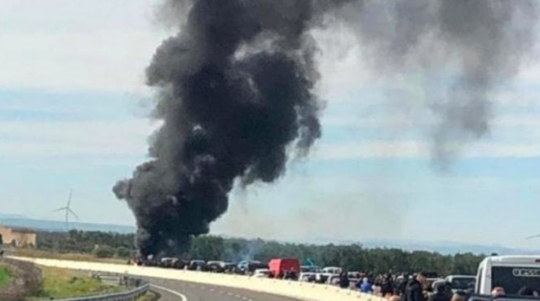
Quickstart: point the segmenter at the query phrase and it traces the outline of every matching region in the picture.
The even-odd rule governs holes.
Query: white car
[[[334,285],[339,285],[340,281],[340,276],[335,274],[333,274],[329,276],[326,282],[327,284]]]
[[[318,283],[327,283],[330,277],[334,275],[335,274],[323,273],[316,273],[315,278],[315,282]]]
[[[323,268],[322,272],[326,274],[330,274],[335,275],[341,274],[342,270],[342,268],[338,267],[327,267]]]
[[[315,281],[317,273],[311,272],[304,272],[299,275],[298,281],[303,282],[310,282]]]
[[[270,270],[268,269],[256,269],[254,272],[253,277],[258,278],[269,278],[270,272]]]
[[[449,284],[451,289],[455,293],[458,291],[465,291],[475,287],[476,280],[476,276],[466,275],[450,275],[445,278],[445,282]]]

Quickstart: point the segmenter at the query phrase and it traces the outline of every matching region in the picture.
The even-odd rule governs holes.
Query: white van
[[[540,255],[524,255],[522,256],[493,256],[485,258],[479,265],[475,290],[477,294],[487,295],[491,294],[492,289],[496,287],[503,287],[507,295],[516,295],[521,288],[526,286],[540,293]]]

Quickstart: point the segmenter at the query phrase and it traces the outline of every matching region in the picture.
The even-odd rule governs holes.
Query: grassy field
[[[128,260],[109,258],[101,259],[103,258],[97,258],[90,254],[61,254],[44,251],[33,249],[14,249],[12,254],[16,256],[38,258],[55,259],[77,261],[96,262],[109,263],[122,264],[126,264]]]
[[[10,282],[12,278],[11,273],[11,272],[8,268],[4,266],[0,266],[0,288],[4,287],[4,286]]]
[[[58,299],[82,297],[100,294],[118,292],[126,289],[125,287],[108,285],[101,282],[100,280],[93,278],[87,273],[77,271],[48,267],[41,267],[43,274],[43,283],[42,290],[38,296],[34,296],[33,300],[46,299],[50,299],[51,298]]]
[[[148,292],[137,299],[137,301],[153,301],[158,297],[157,293],[156,293],[152,291],[148,291]]]

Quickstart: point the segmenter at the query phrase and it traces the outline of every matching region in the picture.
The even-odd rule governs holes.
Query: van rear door
[[[527,287],[540,293],[540,267],[519,267],[497,266],[492,266],[491,273],[492,288],[496,287],[500,287],[504,288],[507,295],[516,295],[521,288]]]

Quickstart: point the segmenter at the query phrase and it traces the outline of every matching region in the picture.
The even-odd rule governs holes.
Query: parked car
[[[162,267],[169,268],[173,267],[174,262],[178,259],[174,258],[171,258],[167,257],[166,258],[162,258],[160,262],[160,266]]]
[[[242,261],[237,265],[238,269],[238,272],[242,274],[251,274],[257,269],[263,269],[268,268],[268,265],[263,263],[259,261],[254,261],[244,260],[246,261]]]
[[[342,268],[340,267],[326,267],[324,268],[323,268],[322,272],[328,274],[336,275],[341,273],[342,272]]]
[[[208,261],[206,265],[206,269],[205,270],[209,272],[221,273],[224,272],[224,264],[226,264],[222,261]]]
[[[472,275],[450,275],[445,278],[445,281],[449,284],[451,289],[455,293],[459,291],[465,291],[474,289],[476,282],[476,276]]]
[[[233,263],[225,262],[223,266],[224,273],[233,274],[237,273],[238,268],[237,265],[238,264]]]
[[[268,269],[256,269],[253,274],[253,277],[260,278],[269,278],[270,276],[270,270]]]
[[[340,281],[340,275],[333,274],[328,276],[326,283],[332,285],[339,285]]]
[[[316,273],[315,278],[315,282],[318,283],[322,284],[323,283],[327,283],[329,277],[330,277],[334,274],[326,273]]]
[[[188,266],[187,267],[188,270],[197,271],[204,271],[206,268],[206,262],[203,260],[191,260]]]
[[[300,274],[298,280],[302,282],[314,282],[316,281],[316,277],[317,273],[311,272],[303,272],[301,273]]]
[[[172,268],[177,269],[185,269],[189,264],[190,263],[184,260],[178,259],[173,263]]]

